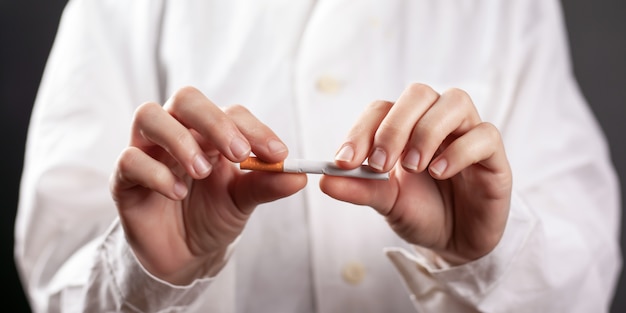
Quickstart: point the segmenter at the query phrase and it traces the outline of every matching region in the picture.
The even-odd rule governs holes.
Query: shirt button
[[[380,26],[381,26],[381,20],[379,18],[375,17],[371,17],[370,19],[369,17],[369,23],[372,27],[376,28]]]
[[[322,76],[317,80],[316,85],[316,87],[319,92],[326,94],[336,94],[340,91],[341,87],[342,87],[340,82],[338,80],[331,76]]]
[[[359,262],[349,262],[343,267],[342,272],[342,278],[348,283],[352,285],[357,285],[361,283],[365,277],[366,272],[363,264]]]

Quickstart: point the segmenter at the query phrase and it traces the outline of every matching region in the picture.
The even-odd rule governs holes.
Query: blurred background
[[[32,105],[49,50],[52,44],[58,22],[66,0],[0,0],[0,135],[1,158],[0,167],[1,190],[0,247],[0,276],[5,292],[3,308],[11,308],[12,312],[30,312],[29,308],[17,275],[13,259],[13,225],[17,206],[18,192],[27,127]],[[626,0],[562,0],[568,30],[575,73],[583,92],[601,124],[611,145],[613,159],[622,181],[622,194],[626,196],[626,126],[624,120],[626,116]],[[622,274],[611,312],[626,312],[626,276]],[[622,246],[626,251],[626,229],[622,234]],[[626,221],[626,215],[621,220]]]

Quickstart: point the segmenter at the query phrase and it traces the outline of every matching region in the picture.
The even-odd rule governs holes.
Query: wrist
[[[186,264],[180,268],[180,270],[165,274],[162,276],[154,274],[158,277],[174,285],[184,286],[190,284],[197,279],[216,276],[226,263],[227,248],[224,248],[204,256],[195,258],[191,260]]]

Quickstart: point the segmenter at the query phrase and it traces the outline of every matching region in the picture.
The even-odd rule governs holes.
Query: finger
[[[179,200],[184,198],[187,193],[187,188],[185,183],[178,177],[164,164],[155,160],[141,150],[135,147],[129,147],[122,152],[118,159],[116,169],[111,179],[110,186],[111,192],[117,200],[121,200],[125,191],[141,186],[147,189],[155,191],[173,200]]]
[[[191,131],[184,126],[159,105],[155,103],[147,103],[142,105],[136,110],[134,118],[133,125],[131,144],[145,151],[152,150],[159,150],[154,147],[155,145],[164,150],[180,164],[184,167],[187,173],[191,176],[197,179],[205,177],[210,173],[212,166],[206,158],[201,148],[195,139]],[[174,166],[174,164],[166,164],[169,166]]]
[[[232,120],[217,106],[208,99],[198,90],[192,87],[186,87],[177,91],[165,104],[164,108],[186,127],[195,130],[205,138],[230,161],[237,162],[243,161],[250,154],[251,148],[247,140]]]
[[[320,189],[326,194],[335,199],[359,205],[365,205],[373,207],[383,215],[387,215],[389,210],[393,207],[394,202],[397,197],[399,189],[397,185],[391,181],[366,180],[334,176],[329,176],[323,175],[320,181]]]
[[[307,178],[306,174],[282,173],[273,173],[253,171],[243,174],[237,181],[233,191],[233,198],[236,204],[243,212],[247,214],[255,207],[260,204],[269,202],[283,198],[292,195],[306,186]]]
[[[368,159],[369,166],[380,171],[388,171],[393,167],[404,150],[415,124],[421,117],[433,104],[439,97],[438,93],[428,86],[421,84],[412,84],[405,90],[382,121],[376,132]]]
[[[393,106],[393,102],[379,100],[371,103],[367,106],[349,132],[344,142],[335,155],[335,160],[338,165],[344,168],[355,168],[361,165],[366,158],[370,150],[373,137],[381,122]]]
[[[410,171],[421,172],[427,167],[433,157],[440,148],[446,148],[442,144],[447,140],[452,139],[463,134],[481,122],[480,118],[469,95],[463,91],[458,89],[450,89],[442,94],[438,99],[420,119],[412,130],[411,136],[405,147],[402,159],[402,164],[404,168]]]
[[[235,105],[224,109],[225,114],[233,121],[240,131],[247,139],[251,146],[251,148],[255,155],[267,162],[278,162],[284,160],[288,153],[288,148],[269,127],[257,119],[249,110],[244,107],[239,105]]]
[[[472,165],[476,164],[480,165],[491,173],[508,172],[508,164],[500,134],[496,127],[492,124],[483,122],[455,140],[433,160],[429,167],[429,171],[432,177],[439,179],[447,179],[457,174],[464,169]]]

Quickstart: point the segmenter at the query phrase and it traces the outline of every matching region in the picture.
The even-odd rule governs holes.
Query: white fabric
[[[558,0],[446,0],[428,1],[394,0],[351,1],[253,0],[214,1],[202,0],[70,0],[64,13],[33,112],[27,146],[16,232],[16,260],[34,312],[411,312],[608,312],[621,264],[619,244],[620,201],[616,176],[610,161],[606,143],[573,78]],[[396,236],[381,217],[371,209],[339,202],[320,193],[315,175],[311,175],[307,189],[291,197],[257,208],[225,267],[216,277],[199,280],[189,286],[172,286],[147,274],[135,259],[124,238],[107,185],[117,156],[127,144],[133,110],[144,101],[162,102],[178,88],[193,84],[219,105],[244,104],[290,146],[290,157],[329,161],[365,104],[378,99],[394,100],[410,82],[424,82],[441,91],[449,87],[462,88],[470,93],[482,117],[500,128],[514,173],[514,195],[505,235],[492,253],[467,265],[451,268],[427,250],[411,247]],[[342,272],[351,264],[363,271],[361,280],[343,279]]]

